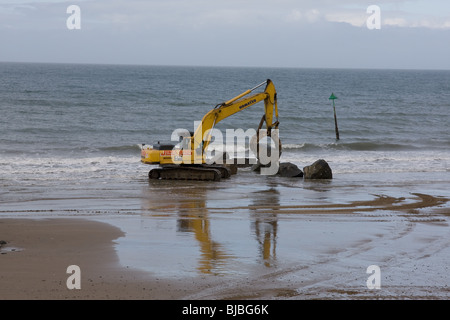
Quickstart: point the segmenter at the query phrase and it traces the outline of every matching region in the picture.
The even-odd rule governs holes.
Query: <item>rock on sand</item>
[[[299,169],[296,165],[292,163],[287,162],[285,163],[280,163],[279,166],[278,175],[285,177],[303,177],[303,173],[301,169]]]

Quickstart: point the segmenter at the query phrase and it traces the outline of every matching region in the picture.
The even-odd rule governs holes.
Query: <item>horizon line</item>
[[[0,60],[0,64],[42,64],[65,65],[81,65],[114,66],[159,67],[177,67],[210,68],[249,68],[284,69],[323,69],[346,70],[366,70],[409,71],[450,71],[450,69],[426,68],[409,68],[401,67],[397,68],[393,67],[342,67],[315,66],[311,67],[293,66],[259,66],[229,65],[210,65],[188,64],[152,64],[119,62],[113,63],[89,62],[61,62],[39,61],[4,61]]]

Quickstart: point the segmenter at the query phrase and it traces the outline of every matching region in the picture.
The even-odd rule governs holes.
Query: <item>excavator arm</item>
[[[265,111],[258,128],[258,132],[266,122],[267,136],[271,136],[271,129],[277,129],[279,124],[278,118],[277,95],[273,82],[269,79],[264,82],[252,88],[229,100],[218,105],[204,116],[200,125],[194,133],[193,146],[192,150],[197,150],[197,156],[204,155],[207,148],[211,141],[210,137],[207,133],[208,131],[213,129],[215,125],[224,119],[259,102],[264,101],[264,107]],[[247,96],[262,85],[266,85],[264,92],[257,93],[250,96]]]

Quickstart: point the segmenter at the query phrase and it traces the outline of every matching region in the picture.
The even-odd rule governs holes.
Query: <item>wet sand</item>
[[[39,299],[174,299],[182,297],[182,285],[169,281],[149,277],[146,273],[135,270],[131,270],[120,265],[114,247],[114,242],[118,237],[125,236],[121,230],[113,226],[103,223],[86,219],[62,218],[26,219],[0,219],[0,234],[4,243],[0,250],[0,300],[11,299]],[[80,266],[80,289],[74,288],[68,289],[67,281],[74,273],[67,268],[72,265]]]
[[[271,185],[264,190],[256,190],[247,206],[238,201],[223,205],[228,196],[233,199],[235,190],[226,187],[226,193],[219,184],[214,188],[207,184],[193,190],[188,183],[183,189],[177,188],[175,196],[163,188],[154,189],[144,197],[141,208],[113,215],[71,214],[51,211],[51,216],[46,216],[41,212],[27,212],[27,218],[0,218],[0,239],[5,242],[0,249],[0,299],[192,299],[448,299],[450,295],[450,242],[448,198],[422,193],[408,193],[404,196],[366,194],[367,200],[352,200],[352,194],[342,201],[301,204],[289,200]],[[381,289],[368,289],[366,268],[371,265],[379,265],[381,269]],[[71,265],[78,265],[81,270],[81,289],[68,289],[66,282],[69,276],[66,268]]]

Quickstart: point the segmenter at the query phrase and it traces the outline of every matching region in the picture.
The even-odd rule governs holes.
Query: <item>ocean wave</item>
[[[0,158],[0,169],[2,172],[2,183],[11,183],[19,185],[29,185],[38,184],[45,181],[52,181],[57,184],[63,181],[71,181],[76,184],[85,183],[89,181],[105,181],[116,178],[128,179],[139,176],[143,166],[140,162],[140,154],[133,156],[122,156],[118,155],[102,156],[94,155],[87,157],[45,156],[41,157],[35,156],[4,156]]]
[[[296,151],[294,150],[303,151],[328,150],[338,150],[361,151],[378,151],[409,150],[414,150],[419,148],[413,145],[389,143],[365,142],[352,142],[346,143],[337,142],[333,143],[316,144],[312,143],[290,144],[283,144],[283,150],[287,150]]]
[[[360,151],[347,152],[346,150],[333,150],[332,152],[325,150],[305,152],[301,154],[291,149],[284,151],[280,159],[284,162],[291,162],[301,167],[308,165],[321,158],[327,160],[335,173],[389,173],[408,172],[412,173],[421,172],[448,172],[450,165],[450,151],[431,151],[421,150],[407,151],[391,150],[370,152]]]
[[[107,153],[134,153],[139,152],[140,148],[141,148],[141,144],[132,144],[128,145],[110,146],[99,147],[98,150]]]

